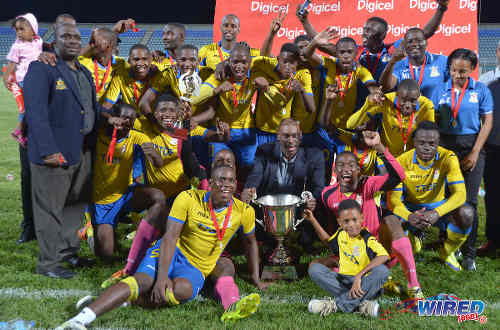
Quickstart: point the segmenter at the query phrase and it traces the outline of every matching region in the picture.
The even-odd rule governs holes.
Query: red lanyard
[[[369,52],[366,52],[366,59],[368,70],[373,74],[375,74],[377,68],[380,61],[382,54],[382,50],[379,54],[378,52],[377,58],[372,68],[371,63],[371,57]]]
[[[288,80],[288,82],[284,82],[280,88],[280,92],[286,97],[289,95],[285,95],[285,91],[287,92],[286,94],[288,94],[288,92],[291,88],[291,85],[292,81],[295,77],[296,72],[295,74],[294,72],[291,77]],[[286,84],[286,87],[283,86]]]
[[[359,162],[359,166],[362,167],[366,158],[368,154],[368,149],[366,149],[364,150]],[[354,154],[356,154],[356,156],[358,152],[356,147],[354,145],[353,150]]]
[[[403,130],[402,115],[400,110],[399,101],[399,97],[397,100],[396,112],[398,120],[400,130],[401,134],[404,144],[404,151],[406,151],[406,147],[411,131],[413,123],[415,112],[414,112],[410,115],[407,133],[405,134]]]
[[[421,87],[424,75],[425,66],[426,62],[426,58],[425,57],[423,64],[422,64],[419,76],[419,80],[418,82],[419,88]],[[414,71],[413,66],[408,58],[408,61],[410,69],[410,73],[412,77],[413,80],[416,80]]]
[[[215,227],[221,250],[223,250],[223,245],[222,241],[226,231],[232,211],[232,199],[229,203],[228,209],[226,214],[225,217],[222,230],[220,230],[213,207],[211,198],[209,198],[209,207],[214,227]]]
[[[223,62],[225,60],[223,55],[222,52],[221,48],[217,45],[217,49],[219,54],[220,61]]]
[[[172,66],[173,64],[174,66],[175,62],[171,55],[169,53],[169,59]]]
[[[106,156],[106,161],[107,165],[112,165],[115,148],[117,141],[117,129],[118,128],[114,127],[112,135],[112,137]]]
[[[138,87],[136,81],[134,81],[133,84],[133,91],[135,99],[137,105],[144,94],[139,95]],[[149,84],[149,80],[148,80],[145,82],[144,91],[147,90]]]
[[[452,83],[451,103],[451,108],[453,115],[454,120],[456,121],[456,120],[462,100],[464,96],[469,83],[468,79],[465,84],[460,93],[460,95],[458,99],[458,101],[455,105],[455,90],[453,82]]]
[[[105,74],[104,75],[103,79],[100,84],[99,82],[98,65],[97,60],[94,60],[94,73],[96,89],[96,93],[98,93],[102,90],[109,75],[111,68],[111,60],[108,62]]]
[[[338,75],[336,76],[339,89],[339,94],[342,100],[344,100],[345,94],[347,93],[349,86],[351,82],[352,76],[354,71],[351,71],[349,74],[345,87],[342,85],[342,81],[340,75]]]
[[[239,98],[237,97],[236,88],[236,87],[232,78],[231,77],[231,82],[233,86],[232,94],[233,100],[233,104],[235,108],[239,105],[239,101],[242,99],[245,88],[246,82],[247,82],[247,78],[244,79],[241,85],[239,92]]]

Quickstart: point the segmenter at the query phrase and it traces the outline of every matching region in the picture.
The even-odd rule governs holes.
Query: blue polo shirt
[[[357,46],[358,50],[358,62],[369,70],[376,81],[378,81],[390,59],[391,59],[394,49],[399,47],[403,39],[400,39],[393,43],[389,44],[385,44],[381,52],[381,53],[374,54],[370,53],[367,49],[360,45]],[[375,63],[379,63],[375,66]]]
[[[457,117],[457,123],[455,127],[452,126],[453,120],[453,116],[451,108],[451,97],[452,89],[451,78],[436,89],[432,97],[436,112],[439,113],[439,123],[440,131],[445,134],[456,135],[478,134],[481,127],[480,116],[493,113],[494,105],[492,96],[490,90],[482,83],[469,78],[469,83],[461,103]],[[459,102],[460,90],[455,90],[455,102]]]
[[[428,98],[432,97],[435,88],[448,79],[447,60],[447,56],[433,54],[426,52],[426,56],[424,74],[422,81],[422,85],[420,87],[422,95]],[[397,79],[398,86],[402,80],[409,79],[413,79],[410,70],[408,57],[395,64],[393,71],[393,74]],[[419,82],[421,67],[413,67],[413,73],[416,81]]]

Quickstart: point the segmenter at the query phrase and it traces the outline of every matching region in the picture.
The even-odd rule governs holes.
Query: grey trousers
[[[60,262],[77,254],[80,244],[77,232],[81,224],[81,218],[91,196],[91,151],[82,152],[80,162],[65,168],[54,168],[31,163],[33,208],[35,228],[40,252],[38,260],[37,271],[42,272],[48,271],[60,266]]]
[[[335,298],[336,304],[339,310],[343,312],[352,312],[359,306],[362,301],[371,299],[377,297],[383,284],[385,283],[389,275],[389,269],[384,265],[380,265],[372,269],[367,275],[363,276],[361,283],[361,287],[364,293],[363,297],[354,299],[350,299],[349,292],[354,281],[354,276],[349,276],[340,274],[319,263],[314,263],[310,265],[308,272],[312,281],[328,292]]]

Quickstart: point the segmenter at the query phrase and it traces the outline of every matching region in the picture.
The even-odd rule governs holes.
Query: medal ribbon
[[[219,227],[213,207],[212,201],[210,197],[209,199],[209,207],[213,224],[216,230],[217,235],[221,249],[223,244],[222,241],[226,231],[232,211],[232,198],[229,204],[228,209],[226,214],[225,217],[222,230]]]
[[[97,60],[94,60],[94,73],[96,89],[96,93],[99,93],[104,87],[106,81],[109,75],[111,68],[111,60],[109,61],[107,65],[105,75],[104,73],[103,79],[100,84],[99,82],[98,65]]]
[[[419,80],[418,82],[419,88],[421,87],[423,80],[425,66],[426,62],[426,58],[425,57],[423,64],[422,64],[419,76]],[[413,66],[411,63],[409,59],[408,60],[408,61],[410,69],[410,73],[413,80],[417,80],[415,78],[415,74]]]
[[[217,44],[217,48],[220,60],[222,62],[224,61],[224,57],[221,49]]]
[[[455,103],[455,90],[453,82],[452,83],[451,103],[451,108],[455,122],[461,105],[461,103],[467,89],[469,83],[468,79],[465,84],[460,93],[460,95],[456,104]]]
[[[400,110],[399,99],[400,98],[397,99],[396,112],[397,116],[400,130],[403,141],[405,146],[406,146],[408,140],[410,135],[411,129],[413,124],[413,120],[415,115],[415,111],[410,115],[408,127],[406,135],[405,134],[403,130],[402,115]]]
[[[366,52],[366,59],[368,70],[373,74],[375,74],[377,68],[380,61],[382,55],[382,51],[379,53],[378,54],[376,60],[373,66],[373,68],[371,64],[371,57],[369,52]]]
[[[115,151],[115,147],[117,143],[117,129],[118,128],[114,127],[112,135],[112,137],[106,156],[106,161],[107,165],[112,165],[113,157]]]
[[[239,105],[239,100],[241,100],[243,96],[243,93],[245,89],[245,86],[247,82],[247,78],[244,79],[240,88],[239,93],[239,97],[237,97],[236,88],[233,78],[231,78],[231,83],[233,86],[232,94],[233,100],[233,104],[235,108]]]
[[[138,87],[136,81],[134,81],[133,84],[133,91],[136,102],[138,104],[140,100],[144,94],[139,95]],[[149,81],[148,79],[145,83],[144,90],[145,92],[148,89],[149,85]]]
[[[337,83],[339,87],[339,94],[341,98],[342,102],[343,101],[346,93],[347,93],[349,86],[351,82],[352,76],[354,71],[351,71],[346,82],[345,89],[344,86],[343,87],[342,82],[340,74],[336,76],[337,80]]]

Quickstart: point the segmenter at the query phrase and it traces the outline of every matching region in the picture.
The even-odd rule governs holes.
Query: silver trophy
[[[264,220],[255,219],[260,225],[277,240],[277,246],[267,260],[261,278],[265,280],[285,279],[292,280],[297,278],[296,268],[291,264],[293,260],[283,243],[285,238],[289,232],[296,229],[298,225],[304,221],[304,219],[296,219],[296,208],[313,198],[312,192],[304,191],[300,198],[294,195],[288,194],[266,195],[253,201],[257,205],[263,210]]]
[[[192,103],[192,96],[199,96],[202,80],[196,71],[189,72],[182,74],[179,78],[179,89],[182,95],[181,99],[187,102]]]

